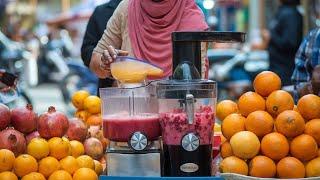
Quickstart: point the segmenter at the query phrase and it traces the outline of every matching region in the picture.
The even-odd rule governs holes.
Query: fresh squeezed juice
[[[135,116],[123,115],[115,115],[105,116],[103,119],[103,129],[104,137],[112,141],[122,142],[126,142],[130,139],[134,132],[140,131],[142,133],[147,136],[148,140],[154,140],[159,139],[157,138],[161,136],[161,130],[159,120],[159,116],[158,114],[154,114],[144,113],[145,114],[133,115]]]
[[[160,122],[162,130],[163,145],[164,157],[164,161],[162,169],[164,176],[211,176],[212,158],[212,128],[214,121],[214,117],[213,110],[209,107],[202,107],[199,112],[195,112],[194,119],[195,122],[192,124],[188,124],[187,117],[186,113],[177,111],[165,113],[160,113]],[[196,150],[191,152],[184,149],[181,145],[181,141],[184,135],[190,132],[193,132],[199,137],[200,141],[200,146]],[[192,163],[192,169],[183,170],[183,167],[186,167]]]

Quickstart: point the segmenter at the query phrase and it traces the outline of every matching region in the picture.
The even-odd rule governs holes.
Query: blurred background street
[[[63,112],[67,113],[67,109],[65,107],[62,96],[57,85],[55,84],[43,84],[36,87],[28,89],[28,93],[33,101],[33,103],[35,107],[35,111],[39,113],[41,113],[47,111],[48,107],[53,105],[57,107],[58,110]]]

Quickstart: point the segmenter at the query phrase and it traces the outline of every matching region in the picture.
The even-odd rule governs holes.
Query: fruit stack
[[[87,125],[92,126],[101,126],[102,122],[101,114],[101,101],[99,97],[92,95],[88,94],[90,93],[84,90],[81,90],[74,93],[71,100],[73,105],[77,110],[75,114],[75,117],[79,118],[86,122]]]
[[[70,141],[64,137],[62,138],[54,137],[47,141],[45,139],[37,137],[31,140],[27,147],[27,153],[21,154],[16,157],[13,152],[7,149],[0,149],[0,179],[4,179],[12,177],[8,179],[17,179],[17,177],[22,178],[22,180],[44,180],[47,178],[50,180],[66,179],[64,180],[80,179],[84,178],[93,180],[98,179],[97,175],[101,174],[103,170],[100,162],[92,159],[89,155],[84,155],[84,147],[79,141]]]
[[[106,164],[103,157],[103,144],[96,138],[88,136],[88,129],[84,122],[76,118],[69,119],[62,113],[58,111],[53,107],[49,107],[48,111],[39,116],[32,110],[32,106],[28,105],[25,107],[18,107],[10,110],[7,106],[0,104],[0,179],[14,179],[21,178],[24,180],[32,179],[34,180],[47,178],[52,180],[59,179],[72,179],[98,179],[98,175],[102,174],[103,168],[102,164]]]
[[[229,100],[220,101],[217,106],[217,117],[223,121],[221,126],[223,137],[222,143],[220,147],[220,154],[223,159],[220,164],[220,173],[234,173],[249,176],[264,178],[293,178],[316,177],[320,176],[320,152],[318,148],[320,144],[320,97],[310,94],[301,97],[296,106],[290,93],[281,90],[281,79],[274,73],[269,71],[265,71],[257,75],[253,83],[255,92],[245,92],[239,99],[237,103]]]
[[[92,95],[91,96],[88,92],[84,90],[80,90],[80,91],[75,92],[72,97],[72,103],[77,110],[74,115],[77,119],[81,119],[84,124],[88,129],[88,134],[87,138],[91,136],[90,142],[92,143],[88,143],[88,148],[91,145],[101,146],[99,144],[101,143],[103,148],[103,152],[104,152],[108,143],[108,140],[103,136],[102,127],[101,105],[101,101],[99,97]],[[83,138],[79,139],[77,139],[80,129],[73,131],[75,133],[71,133],[74,135],[72,139],[79,140],[83,140]],[[90,153],[96,159],[97,159],[101,158],[101,154],[99,150],[99,153],[94,154]],[[80,126],[74,125],[74,126],[75,128]],[[100,143],[97,141],[98,139]]]

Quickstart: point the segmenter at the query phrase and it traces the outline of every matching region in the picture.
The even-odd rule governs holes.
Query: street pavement
[[[27,92],[30,97],[32,101],[35,112],[39,114],[43,113],[43,112],[47,111],[47,110],[49,106],[53,106],[59,111],[66,113],[68,112],[68,107],[63,101],[62,95],[60,91],[59,90],[58,85],[54,84],[44,84],[36,87],[29,88],[28,87]]]

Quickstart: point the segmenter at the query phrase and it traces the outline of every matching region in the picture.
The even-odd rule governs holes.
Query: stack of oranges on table
[[[73,94],[72,99],[71,98],[72,103],[77,110],[75,114],[75,117],[77,117],[85,121],[88,126],[101,126],[102,122],[101,111],[101,101],[99,97],[92,95],[88,92],[84,90],[79,90]]]
[[[27,147],[27,152],[16,157],[15,157],[14,153],[6,149],[0,149],[0,179],[5,180],[9,179],[14,180],[21,178],[21,180],[45,180],[46,178],[50,180],[81,180],[79,179],[97,180],[99,175],[103,172],[102,164],[98,161],[94,160],[89,156],[84,154],[84,148],[81,142],[77,141],[70,141],[64,137],[53,137],[47,141],[41,138],[35,138],[31,140]]]
[[[220,147],[220,154],[223,159],[220,164],[220,173],[233,173],[264,178],[271,178],[275,177],[282,178],[299,178],[320,176],[320,152],[318,148],[320,145],[320,97],[312,94],[305,95],[299,99],[296,106],[294,100],[291,94],[281,89],[281,79],[274,73],[269,71],[265,71],[257,75],[253,83],[255,92],[245,92],[239,99],[237,103],[228,100],[221,101],[217,106],[217,117],[223,121],[221,127],[224,140]]]

